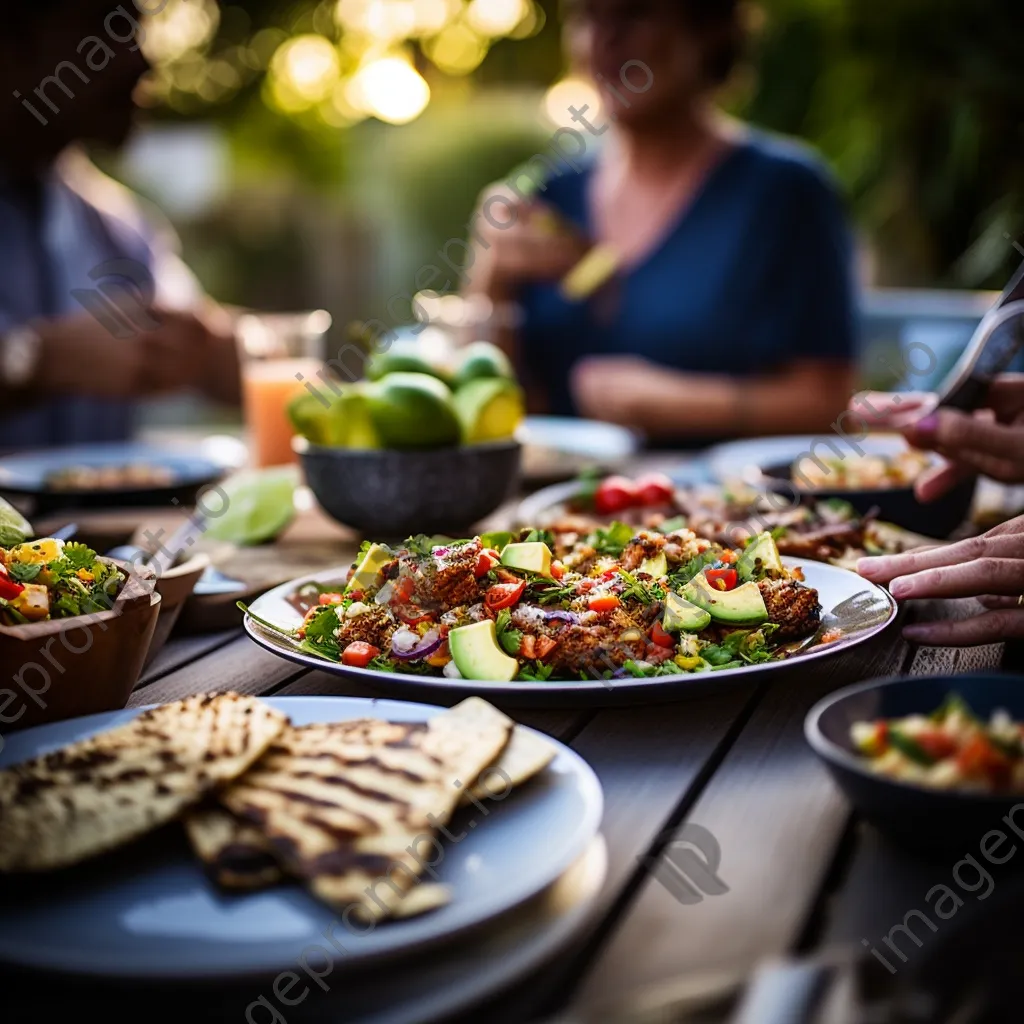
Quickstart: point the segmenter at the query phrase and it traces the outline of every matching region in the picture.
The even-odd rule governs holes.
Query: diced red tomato
[[[392,601],[396,603],[404,603],[409,601],[412,597],[415,591],[415,585],[413,580],[409,577],[405,576],[396,581],[394,585]]]
[[[675,648],[675,640],[672,635],[663,628],[660,622],[656,622],[651,628],[649,635],[651,640],[654,644],[664,648]]]
[[[550,637],[543,635],[536,637],[536,656],[538,660],[545,660],[558,645],[558,641]]]
[[[352,600],[357,601],[362,601],[365,595],[363,591],[359,589],[349,591],[348,595]]]
[[[592,598],[588,603],[589,610],[596,612],[604,612],[613,610],[621,605],[621,601],[617,596],[608,594]]]
[[[12,579],[4,566],[0,563],[0,598],[7,600],[12,600],[22,593],[25,589],[24,585]]]
[[[528,660],[536,660],[537,656],[536,643],[536,636],[527,633],[523,635],[519,648],[519,655]]]
[[[527,584],[523,579],[518,584],[508,583],[495,584],[488,589],[485,599],[485,603],[488,609],[495,611],[513,607],[520,599],[525,591]]]
[[[958,767],[964,775],[975,778],[980,777],[988,778],[995,786],[1000,787],[1008,782],[1011,768],[1009,760],[993,747],[986,737],[979,734],[968,741],[957,756]]]
[[[711,586],[716,589],[723,591],[729,591],[736,588],[738,581],[738,573],[736,569],[732,568],[726,568],[724,569],[709,569],[706,573],[706,577]]]
[[[733,550],[730,549],[723,552],[719,560],[727,565],[731,565],[737,561],[737,553]]]
[[[344,599],[342,594],[338,593],[324,593],[319,595],[318,605],[330,605],[341,604]]]
[[[935,761],[941,761],[956,752],[957,748],[956,741],[940,730],[923,731],[912,737],[918,746],[931,758]]]
[[[674,500],[675,490],[672,480],[663,474],[650,474],[640,478],[635,482],[634,486],[638,501],[641,505],[648,506],[668,504]]]
[[[380,649],[364,641],[352,641],[345,649],[342,655],[342,662],[345,666],[364,668],[376,657],[381,653]]]
[[[492,549],[483,549],[479,554],[476,566],[474,572],[475,577],[479,579],[485,575],[496,565],[500,563],[500,554],[496,551]]]
[[[603,515],[613,514],[636,505],[638,501],[637,491],[632,481],[622,476],[609,476],[600,483],[594,495],[594,503],[597,513]]]
[[[556,560],[552,562],[550,571],[553,578],[557,581],[563,580],[566,570],[563,564],[560,561]]]

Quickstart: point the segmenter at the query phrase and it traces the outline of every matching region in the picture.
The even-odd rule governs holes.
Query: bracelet
[[[16,326],[0,337],[0,384],[12,389],[23,389],[33,380],[42,350],[42,339],[38,332],[27,326]]]

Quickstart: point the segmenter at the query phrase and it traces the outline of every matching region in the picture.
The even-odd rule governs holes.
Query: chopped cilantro
[[[665,590],[657,583],[646,584],[625,570],[619,569],[619,575],[627,584],[622,593],[622,598],[632,598],[646,605],[650,605],[656,601],[664,600],[666,596]]]
[[[615,556],[619,556],[634,537],[635,531],[633,527],[618,521],[614,521],[606,528],[599,528],[587,538],[586,543],[593,547],[600,554]]]
[[[524,681],[545,682],[550,679],[554,671],[554,665],[546,665],[540,661],[536,661],[530,666],[521,666],[517,678]]]
[[[523,637],[522,632],[513,628],[511,620],[511,614],[509,609],[504,609],[499,612],[495,626],[499,643],[507,653],[514,656],[518,653]]]
[[[669,578],[670,585],[674,588],[687,584],[705,568],[713,565],[719,561],[721,555],[713,548],[695,556],[684,565],[672,573]]]
[[[17,582],[26,583],[34,581],[39,575],[42,570],[43,565],[39,563],[24,563],[12,562],[5,567],[10,577]]]

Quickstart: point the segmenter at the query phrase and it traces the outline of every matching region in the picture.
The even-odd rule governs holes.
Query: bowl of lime
[[[458,351],[451,365],[441,366],[421,356],[413,342],[370,357],[366,381],[334,382],[293,402],[289,413],[298,435],[294,441],[307,483],[322,508],[340,523],[376,537],[403,537],[413,533],[451,533],[475,524],[516,493],[522,449],[515,435],[525,416],[525,400],[506,356],[494,346],[480,341]]]

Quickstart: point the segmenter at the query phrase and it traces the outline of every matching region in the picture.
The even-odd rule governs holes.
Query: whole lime
[[[452,392],[444,383],[435,377],[420,373],[395,372],[388,375],[366,387],[366,396],[374,425],[385,446],[393,448],[439,448],[458,444],[461,436],[460,422],[454,410]]]
[[[405,339],[398,339],[388,349],[374,352],[367,360],[365,371],[366,378],[371,381],[376,381],[392,373],[422,373],[447,382],[444,368],[431,362],[424,356],[421,345],[417,342]]]
[[[462,350],[452,382],[452,386],[456,391],[472,380],[499,378],[515,379],[515,374],[509,359],[501,349],[489,342],[479,341],[472,343]]]

